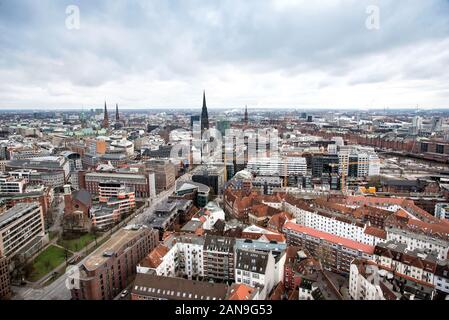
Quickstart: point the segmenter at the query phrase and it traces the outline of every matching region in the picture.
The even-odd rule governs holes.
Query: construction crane
[[[346,180],[348,173],[347,174],[349,165],[367,165],[371,163],[380,163],[380,160],[372,160],[370,161],[360,161],[350,162],[342,161],[341,164],[341,174],[340,172],[341,180],[341,191],[345,194],[349,193],[348,192],[348,187],[346,181]],[[328,165],[331,167],[340,167],[340,163],[333,163]]]

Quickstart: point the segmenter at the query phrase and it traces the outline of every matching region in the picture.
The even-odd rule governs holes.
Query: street
[[[28,287],[20,287],[12,286],[13,294],[12,300],[70,300],[71,298],[70,290],[66,286],[65,282],[68,277],[64,274],[47,286],[39,289]],[[152,216],[157,205],[166,200],[175,191],[176,183],[182,181],[190,180],[191,176],[188,172],[177,179],[173,187],[158,194],[149,207],[145,208],[142,213],[139,214],[134,218],[130,220],[129,225],[136,224],[144,224]],[[76,265],[81,266],[87,258],[87,256]]]

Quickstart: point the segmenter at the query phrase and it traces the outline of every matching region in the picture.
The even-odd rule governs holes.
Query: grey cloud
[[[334,78],[344,78],[349,85],[379,82],[400,76],[405,80],[424,77],[442,78],[448,71],[446,55],[430,60],[432,65],[426,65],[424,56],[422,63],[402,65],[394,53],[410,46],[443,41],[449,37],[449,2],[444,0],[409,0],[361,1],[343,0],[334,5],[319,4],[303,0],[300,5],[277,11],[272,1],[249,0],[245,1],[230,0],[218,1],[183,0],[125,1],[41,1],[19,0],[15,1],[3,1],[0,10],[0,76],[14,72],[17,86],[45,86],[54,82],[66,81],[75,86],[95,88],[114,81],[119,82],[129,76],[151,75],[155,80],[202,83],[210,70],[219,70],[220,66],[231,65],[257,78],[258,74],[279,72],[287,78],[319,71],[329,75],[329,80],[321,80],[319,87],[331,86]],[[392,64],[399,63],[401,68],[382,65],[383,69],[362,76],[356,71],[364,68],[359,62],[380,54],[392,57]],[[65,28],[65,7],[72,3],[79,6],[81,13],[81,31],[70,31]],[[381,27],[379,31],[370,31],[365,28],[366,6],[378,2],[381,12]]]

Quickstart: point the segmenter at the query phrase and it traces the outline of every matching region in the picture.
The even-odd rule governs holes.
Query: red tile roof
[[[337,236],[311,228],[299,225],[291,222],[287,222],[284,226],[284,229],[289,229],[301,233],[309,235],[316,238],[323,239],[329,242],[335,243],[351,249],[358,250],[364,252],[368,254],[373,254],[374,250],[374,246],[364,244],[351,240],[341,237]]]
[[[147,267],[152,268],[156,268],[162,263],[163,259],[163,258],[167,253],[169,250],[169,248],[163,245],[158,245],[144,260],[141,265]]]
[[[248,286],[244,284],[233,284],[230,290],[230,294],[228,298],[228,300],[248,300],[252,299],[252,297],[256,289]]]
[[[380,238],[385,239],[387,238],[387,234],[385,230],[371,226],[367,226],[364,231],[364,233],[370,235]]]

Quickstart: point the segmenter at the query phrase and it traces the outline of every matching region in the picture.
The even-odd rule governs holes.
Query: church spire
[[[201,117],[201,132],[203,132],[205,130],[209,129],[209,124],[207,107],[206,102],[205,91],[203,91],[203,103]]]
[[[249,123],[248,122],[248,115],[247,104],[245,107],[244,120],[245,124]]]
[[[104,117],[102,125],[102,127],[106,129],[109,128],[109,121],[107,107],[106,102],[105,100],[104,111]]]

